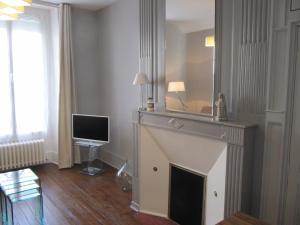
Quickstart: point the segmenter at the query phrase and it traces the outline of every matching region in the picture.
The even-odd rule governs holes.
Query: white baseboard
[[[45,159],[46,163],[53,163],[57,165],[58,165],[58,153],[56,152],[46,152],[45,155]]]
[[[102,150],[100,154],[100,155],[99,159],[106,163],[107,164],[117,169],[119,169],[123,164],[126,160],[123,158],[106,150]],[[132,165],[129,164],[129,166],[128,171],[127,171],[129,175],[132,175]]]
[[[126,159],[120,156],[110,152],[111,151],[102,149],[99,154],[98,157],[98,159],[109,165],[114,168],[119,169],[123,165],[126,160]],[[80,154],[80,150],[79,146],[74,145],[74,163],[77,164],[81,164]],[[128,169],[128,171],[127,171],[130,176],[132,176],[132,171],[133,171],[132,167],[132,163],[129,162]],[[57,156],[56,155],[56,160],[57,160]],[[55,161],[57,162],[59,161]]]
[[[163,214],[152,212],[144,210],[140,210],[139,212],[146,214],[155,216],[168,219],[168,216]]]

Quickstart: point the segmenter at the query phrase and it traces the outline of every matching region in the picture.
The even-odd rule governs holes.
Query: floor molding
[[[110,152],[111,151],[107,150],[101,149],[97,158],[95,159],[98,159],[102,161],[112,167],[119,170],[126,160],[125,158]],[[74,149],[74,152],[75,164],[81,164],[80,155],[80,149],[77,145]],[[128,170],[129,171],[127,171],[130,176],[132,176],[132,170],[133,172],[132,166],[132,162],[131,164],[129,160]],[[49,156],[49,160],[53,158],[57,160],[57,155],[56,158],[52,156]],[[57,161],[55,161],[53,162],[57,164]],[[48,160],[51,162],[53,161]]]
[[[122,157],[105,150],[102,150],[100,154],[99,159],[106,163],[107,164],[117,169],[119,169],[123,164],[123,163],[127,160]],[[132,166],[129,162],[128,173],[128,174],[132,176]]]
[[[45,159],[46,163],[53,163],[57,165],[58,165],[58,153],[56,152],[46,152],[45,155]]]

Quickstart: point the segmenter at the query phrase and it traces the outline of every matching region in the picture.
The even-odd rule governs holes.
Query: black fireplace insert
[[[169,208],[169,218],[181,225],[202,225],[204,220],[205,195],[206,177],[187,170],[171,164],[170,167],[171,176],[170,177],[170,185]]]

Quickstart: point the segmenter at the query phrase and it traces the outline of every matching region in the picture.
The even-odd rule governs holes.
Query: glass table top
[[[0,188],[4,195],[10,198],[12,202],[15,202],[24,200],[36,197],[40,194],[40,186],[38,182],[37,184],[37,180],[39,180],[38,176],[30,169],[23,169],[25,170],[11,171],[13,172],[0,173]]]
[[[0,188],[3,189],[4,189],[5,186],[32,181],[35,181],[39,179],[37,175],[30,169],[26,169],[22,170],[15,171],[3,173],[0,174]]]
[[[32,189],[30,190],[26,190],[22,192],[15,193],[8,196],[8,197],[13,203],[22,201],[35,198],[40,196],[42,194],[36,189]]]
[[[24,192],[28,190],[37,189],[39,188],[39,186],[35,181],[31,181],[29,182],[19,183],[12,185],[4,186],[2,189],[2,190],[6,196],[17,193],[22,192]]]

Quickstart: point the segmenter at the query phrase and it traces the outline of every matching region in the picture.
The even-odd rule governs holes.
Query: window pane
[[[9,49],[8,36],[5,22],[0,22],[0,137],[3,137],[8,135],[11,136],[12,134],[12,119],[11,114],[12,116],[11,107],[11,92],[10,87],[9,64]]]
[[[46,130],[45,129],[45,91],[46,89],[44,79],[44,71],[45,73],[44,63],[43,44],[42,35],[39,28],[39,23],[34,20],[21,20],[13,23],[12,37],[14,84],[16,120],[17,135],[29,134]]]

